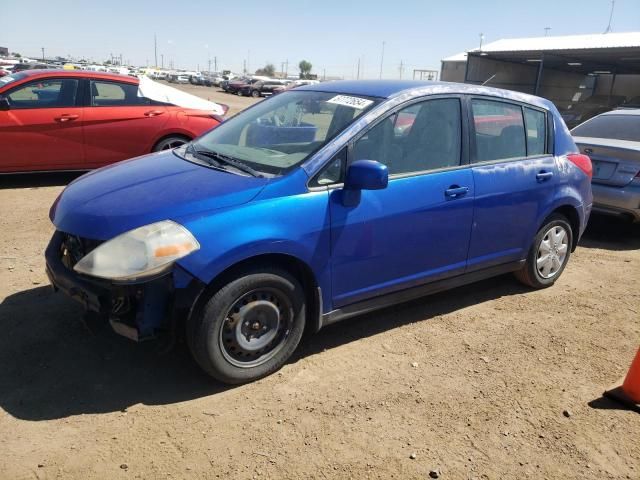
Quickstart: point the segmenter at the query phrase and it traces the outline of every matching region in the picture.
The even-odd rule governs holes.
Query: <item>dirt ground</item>
[[[138,345],[111,332],[108,327],[86,326],[81,321],[81,307],[61,294],[51,293],[44,271],[43,251],[53,230],[47,216],[50,204],[73,176],[60,174],[0,178],[0,479],[267,478],[282,479],[371,478],[425,479],[433,469],[444,479],[601,478],[640,479],[640,416],[600,397],[603,391],[626,373],[640,340],[640,227],[596,216],[558,284],[543,291],[529,291],[507,275],[336,324],[304,340],[296,356],[278,373],[249,385],[229,388],[212,381],[199,371],[183,345],[168,354],[159,354],[152,343]],[[251,100],[217,93],[229,103]]]
[[[165,82],[160,82],[206,99],[215,102],[225,104],[230,108],[226,115],[228,117],[237,113],[243,109],[259,101],[259,99],[255,99],[251,97],[243,97],[233,94],[229,94],[217,87],[207,87],[188,84],[189,85],[178,85]]]

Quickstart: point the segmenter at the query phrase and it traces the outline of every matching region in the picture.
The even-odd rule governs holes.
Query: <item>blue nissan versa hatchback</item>
[[[510,271],[533,289],[551,286],[561,274],[586,225],[592,205],[590,159],[579,152],[555,107],[547,100],[515,92],[451,83],[395,81],[346,81],[299,87],[258,103],[187,145],[116,164],[90,173],[71,183],[55,202],[49,214],[57,229],[46,251],[47,271],[53,285],[110,321],[117,332],[137,340],[167,335],[170,339],[183,329],[195,361],[210,375],[226,383],[248,382],[276,371],[294,352],[305,329],[315,330],[344,318]]]

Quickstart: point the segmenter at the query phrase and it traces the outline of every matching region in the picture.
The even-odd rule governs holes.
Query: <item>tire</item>
[[[573,233],[569,221],[562,215],[553,213],[544,223],[538,232],[527,256],[525,264],[521,270],[514,272],[517,279],[525,285],[538,289],[549,287],[560,277],[570,258],[573,239]]]
[[[257,90],[252,90],[251,92],[251,96],[254,98],[259,98],[260,96],[260,92]]]
[[[228,384],[246,383],[268,375],[279,369],[289,358],[297,347],[304,331],[306,306],[304,291],[299,282],[288,272],[278,269],[270,269],[250,272],[236,278],[211,295],[204,306],[187,321],[187,341],[193,357],[200,367],[213,378]]]
[[[238,96],[244,96],[241,90],[239,90],[236,92]]]
[[[152,152],[157,152],[163,150],[167,150],[175,148],[185,144],[191,140],[183,136],[175,135],[173,136],[165,137],[158,142],[153,146]]]

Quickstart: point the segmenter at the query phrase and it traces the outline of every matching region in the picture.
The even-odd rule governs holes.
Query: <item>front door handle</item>
[[[452,185],[446,190],[445,191],[445,196],[448,198],[454,199],[462,197],[468,193],[469,189],[469,187],[461,187],[456,185]]]
[[[144,115],[148,117],[153,117],[161,115],[165,112],[161,110],[151,110],[144,113]]]
[[[541,183],[542,182],[546,181],[553,177],[553,172],[544,171],[540,171],[536,176],[537,181]]]
[[[80,117],[78,116],[80,115],[72,114],[63,114],[57,117],[54,117],[54,120],[61,123],[67,122],[75,120]]]

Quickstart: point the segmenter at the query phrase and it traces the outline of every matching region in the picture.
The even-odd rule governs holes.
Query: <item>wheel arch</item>
[[[237,277],[248,271],[263,268],[281,268],[295,277],[301,284],[305,293],[306,307],[306,325],[305,330],[315,332],[321,328],[322,297],[318,281],[312,269],[306,262],[295,256],[283,253],[263,253],[242,259],[225,268],[212,279],[199,297],[190,315],[203,308],[212,294]]]
[[[555,214],[560,214],[567,218],[572,230],[572,239],[571,252],[575,252],[580,236],[580,216],[576,207],[568,204],[564,204],[556,207],[545,217],[539,228],[546,223],[551,216]]]

